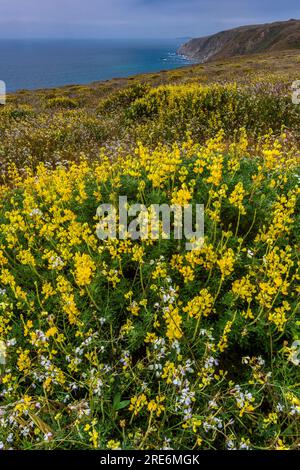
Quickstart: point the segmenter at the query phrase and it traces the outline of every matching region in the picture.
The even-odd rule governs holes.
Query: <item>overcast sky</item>
[[[19,38],[33,37],[58,38],[108,38],[151,37],[164,38],[192,36],[201,36],[244,24],[262,23],[277,20],[286,20],[292,18],[300,18],[300,0],[0,0],[0,37]]]

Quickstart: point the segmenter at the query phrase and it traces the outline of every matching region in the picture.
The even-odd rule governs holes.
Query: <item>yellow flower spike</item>
[[[138,396],[138,395],[131,398],[131,402],[129,407],[129,411],[132,411],[135,417],[136,416],[137,416],[142,409],[146,406],[147,406],[148,402],[146,395],[143,392],[142,394]]]
[[[154,333],[150,333],[148,332],[145,338],[144,342],[147,343],[154,343],[157,339],[158,338],[156,334]]]
[[[192,194],[190,190],[189,190],[184,186],[180,189],[175,191],[172,196],[171,203],[174,205],[178,205],[182,207],[186,207],[189,204],[192,199]]]
[[[89,255],[85,254],[76,253],[75,255],[75,259],[74,263],[75,267],[75,279],[77,283],[80,287],[82,287],[90,285],[92,278],[93,275],[96,270],[96,268],[95,264],[92,260]]]
[[[187,305],[183,310],[186,313],[191,317],[198,319],[202,316],[208,316],[212,311],[214,303],[214,299],[207,289],[201,289],[199,296],[193,298]]]
[[[219,260],[217,262],[223,278],[230,276],[233,271],[235,262],[235,256],[233,250],[230,248],[224,253],[222,258]]]
[[[243,300],[247,300],[247,302],[251,302],[253,296],[256,291],[256,285],[250,280],[249,276],[247,276],[239,280],[234,281],[233,285],[232,286],[232,291],[236,296],[241,298]]]
[[[155,400],[152,400],[148,403],[147,407],[150,412],[155,414],[156,416],[157,417],[161,417],[160,416],[165,409],[165,406],[162,404],[165,400],[165,396],[157,396]]]
[[[29,356],[30,352],[29,350],[25,350],[25,351],[20,350],[18,353],[19,355],[17,362],[17,365],[20,372],[23,372],[24,375],[28,375],[30,372],[31,364],[31,360]]]
[[[183,321],[181,316],[179,313],[179,309],[170,304],[169,306],[165,308],[164,313],[164,318],[166,323],[167,329],[166,335],[169,340],[171,341],[175,340],[179,340],[183,335],[182,328],[181,329],[182,321]]]
[[[121,442],[119,441],[113,440],[109,440],[107,443],[107,449],[112,450],[120,450],[121,448]]]
[[[243,203],[245,196],[245,192],[242,181],[241,183],[240,181],[235,187],[234,191],[230,194],[229,200],[230,204],[231,204],[238,209],[241,215],[245,215],[246,211],[243,205]]]

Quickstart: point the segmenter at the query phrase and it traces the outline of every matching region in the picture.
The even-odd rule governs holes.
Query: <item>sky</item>
[[[0,0],[0,38],[152,38],[171,38],[194,37],[202,36],[241,25],[262,23],[293,18],[300,19],[300,0],[294,0]]]

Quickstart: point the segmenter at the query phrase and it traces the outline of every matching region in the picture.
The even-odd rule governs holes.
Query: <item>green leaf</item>
[[[117,407],[113,408],[117,411],[125,408],[130,404],[130,400],[122,400],[124,401],[120,401]]]
[[[120,392],[117,392],[114,397],[113,402],[113,409],[116,411],[118,411],[125,408],[130,404],[130,400],[125,400],[121,401],[121,396]]]
[[[117,410],[121,400],[121,394],[118,392],[117,392],[114,397],[113,402],[113,407],[116,411]]]

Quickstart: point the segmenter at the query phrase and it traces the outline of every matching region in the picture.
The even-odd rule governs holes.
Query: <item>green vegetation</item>
[[[53,90],[23,91],[10,96],[8,104],[0,109],[0,155],[2,183],[0,187],[0,340],[1,366],[0,378],[0,445],[7,449],[300,449],[300,418],[299,369],[293,344],[300,339],[299,304],[300,291],[299,132],[300,107],[291,103],[291,85],[300,68],[298,55],[288,52],[275,59],[271,56],[239,59],[85,86],[74,86]],[[202,246],[187,252],[184,240],[144,238],[140,240],[98,239],[95,229],[104,221],[96,215],[98,206],[103,203],[118,205],[118,196],[127,195],[129,204],[205,204],[205,237]]]

